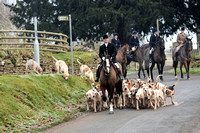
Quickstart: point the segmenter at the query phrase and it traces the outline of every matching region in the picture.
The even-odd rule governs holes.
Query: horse
[[[114,113],[113,108],[113,100],[114,88],[116,88],[116,93],[119,94],[120,98],[119,97],[120,103],[120,107],[122,110],[122,80],[117,76],[117,72],[116,71],[118,70],[115,70],[113,65],[115,65],[112,62],[110,57],[106,53],[105,58],[105,60],[103,62],[103,68],[101,69],[100,76],[100,86],[103,94],[102,98],[103,96],[104,106],[106,103],[107,98],[106,100],[105,90],[107,89],[109,98],[110,106],[110,108],[109,113],[112,114]],[[120,64],[119,63],[120,69],[122,72],[122,68]]]
[[[130,52],[129,47],[129,45],[128,44],[124,44],[118,51],[116,57],[117,62],[119,62],[120,63],[122,67],[122,71],[124,76],[124,78],[126,78],[127,70],[126,68],[127,64],[127,56],[129,56],[129,50]]]
[[[158,72],[160,76],[160,80],[163,81],[163,71],[165,63],[166,56],[165,53],[165,44],[164,39],[160,37],[158,41],[156,43],[155,41],[155,46],[152,57],[152,64],[150,68],[151,77],[152,81],[154,81],[153,76],[153,69],[155,65],[156,64],[157,64]],[[146,44],[146,49],[144,51],[145,68],[145,70],[147,71],[148,77],[149,75],[149,65],[150,67],[149,58],[149,53],[150,49],[149,44]]]
[[[189,72],[189,68],[191,60],[191,53],[193,48],[192,45],[193,45],[191,39],[187,38],[186,39],[183,44],[183,45],[178,51],[177,56],[177,60],[174,59],[174,50],[176,50],[177,46],[172,52],[173,57],[172,55],[173,63],[173,65],[175,73],[175,79],[177,79],[177,76],[176,69],[178,65],[178,62],[180,62],[181,78],[183,78],[182,66],[184,65],[185,69],[187,73],[187,77],[188,81],[190,79]]]
[[[145,50],[147,46],[145,45],[140,46],[142,47],[137,47],[135,51],[134,50],[134,54],[133,57],[130,57],[126,60],[128,60],[126,65],[128,65],[132,62],[130,61],[138,62],[139,63],[138,78],[140,78],[140,74],[141,70],[142,70],[144,78],[146,78],[146,77],[143,66],[144,59],[143,55],[144,51]]]

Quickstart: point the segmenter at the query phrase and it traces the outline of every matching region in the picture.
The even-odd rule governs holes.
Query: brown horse
[[[173,65],[175,73],[175,77],[177,80],[177,76],[176,69],[178,65],[178,61],[180,62],[181,78],[183,78],[182,66],[184,65],[185,69],[187,73],[187,79],[190,79],[189,72],[189,67],[191,60],[192,43],[191,39],[190,38],[189,40],[188,37],[183,44],[183,45],[179,50],[177,56],[177,60],[174,60],[174,50],[172,54],[173,55],[172,59],[173,57]],[[176,50],[176,49],[177,48],[173,49]]]
[[[126,68],[127,64],[126,66],[127,62],[127,57],[129,54],[130,50],[129,49],[129,45],[128,44],[124,44],[118,51],[116,57],[117,62],[119,62],[120,63],[122,67],[122,71],[125,79],[126,77],[127,69]]]
[[[122,80],[120,80],[120,79],[117,75],[116,70],[115,70],[113,65],[114,65],[111,60],[109,56],[110,55],[105,55],[105,60],[103,62],[103,68],[101,69],[100,76],[100,85],[103,95],[103,99],[104,103],[106,102],[106,98],[105,91],[107,88],[109,99],[110,105],[110,109],[109,113],[111,114],[114,113],[113,110],[113,100],[114,88],[116,88],[116,93],[120,95],[120,108],[122,108]],[[120,64],[119,63],[120,69],[121,71],[122,69],[122,68]]]

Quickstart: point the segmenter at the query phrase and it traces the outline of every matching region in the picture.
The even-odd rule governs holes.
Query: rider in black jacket
[[[119,66],[116,60],[117,51],[114,45],[115,44],[109,43],[109,39],[107,35],[105,35],[103,36],[104,44],[100,46],[99,53],[99,57],[101,58],[101,62],[98,66],[97,69],[95,82],[98,82],[100,74],[100,70],[101,70],[102,63],[105,59],[104,53],[107,52],[110,57],[112,57],[112,61],[114,65],[114,66],[117,70],[120,77],[120,79],[124,79],[123,78],[121,74],[121,71],[119,70]]]
[[[152,54],[154,50],[155,45],[156,47],[156,42],[159,41],[159,36],[157,30],[157,28],[154,28],[152,31],[153,34],[151,35],[149,44],[150,46],[150,54],[149,52],[150,56],[149,55],[150,59],[149,61],[152,62]]]

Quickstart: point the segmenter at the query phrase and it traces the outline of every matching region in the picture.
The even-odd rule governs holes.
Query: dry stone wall
[[[21,50],[3,50],[5,51],[0,51],[0,75],[21,75],[25,74],[25,65],[28,59],[33,59],[34,55],[33,51]],[[40,64],[43,69],[43,74],[49,74],[56,73],[55,64],[55,60],[49,55],[44,53],[40,53]],[[87,64],[87,61],[86,64],[91,68],[93,67],[92,71],[95,73],[96,69],[96,67],[99,61],[98,58],[94,58],[94,62],[91,63],[91,62]],[[76,76],[77,74],[78,76],[79,72],[80,65],[78,65],[75,61],[74,66],[74,72]],[[69,69],[69,73],[71,74],[71,65],[68,65]]]

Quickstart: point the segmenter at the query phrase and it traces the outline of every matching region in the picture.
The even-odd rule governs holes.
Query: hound
[[[57,60],[53,55],[52,58],[56,61],[55,66],[56,66],[57,74],[62,73],[64,78],[66,79],[64,80],[68,80],[69,75],[68,71],[68,67],[65,62],[61,60]]]
[[[26,73],[27,75],[28,68],[32,70],[34,70],[32,71],[38,73],[36,74],[41,74],[39,73],[44,71],[42,69],[37,62],[32,59],[31,59],[27,61],[26,66]]]
[[[89,82],[90,80],[91,85],[94,85],[94,77],[93,73],[90,68],[86,65],[82,65],[84,64],[80,63],[78,59],[77,60],[78,64],[82,66],[80,66],[81,77],[83,78],[83,76],[89,77]]]

